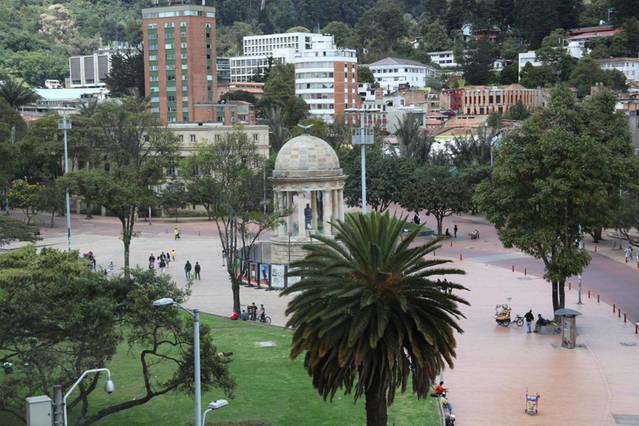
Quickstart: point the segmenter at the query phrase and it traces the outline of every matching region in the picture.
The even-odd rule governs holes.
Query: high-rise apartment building
[[[216,31],[215,8],[207,5],[208,0],[157,0],[156,6],[142,9],[143,25],[145,73],[145,86],[147,95],[151,101],[151,111],[159,118],[161,123],[198,121],[202,122],[215,121],[216,59]]]
[[[309,114],[313,117],[320,118],[328,123],[343,120],[345,109],[359,107],[360,103],[358,92],[358,82],[357,77],[358,69],[356,51],[352,49],[345,49],[337,48],[333,45],[328,46],[320,44],[309,50],[298,52],[295,57],[295,93],[309,105]]]

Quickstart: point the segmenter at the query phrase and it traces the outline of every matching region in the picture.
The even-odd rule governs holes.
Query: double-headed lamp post
[[[359,113],[360,119],[360,128],[352,128],[352,136],[351,141],[353,145],[360,145],[361,169],[361,173],[362,209],[363,213],[367,213],[366,188],[366,170],[365,149],[366,145],[373,145],[374,141],[373,129],[367,129],[365,125],[365,113],[368,112],[374,113],[375,112],[379,112],[379,109],[351,108],[348,108],[343,111],[354,113]]]
[[[212,402],[208,405],[207,409],[204,411],[201,426],[205,426],[206,422],[206,417],[209,412],[217,410],[226,406],[230,404],[228,401],[224,399],[220,399]]]
[[[202,413],[201,408],[201,387],[200,356],[199,313],[197,309],[190,310],[184,307],[171,298],[163,298],[154,301],[152,306],[160,307],[174,305],[192,315],[194,319],[194,376],[195,398],[195,425],[202,425],[201,416]]]
[[[67,399],[73,391],[88,374],[94,373],[107,372],[107,380],[105,384],[105,390],[108,394],[112,394],[114,392],[115,388],[114,384],[111,378],[111,371],[107,368],[98,368],[94,369],[86,370],[69,389],[65,394],[63,398],[63,407],[64,405],[63,414],[64,426],[67,426],[68,422],[67,417],[67,405],[66,403]]]

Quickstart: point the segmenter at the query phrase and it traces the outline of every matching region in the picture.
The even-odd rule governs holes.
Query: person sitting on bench
[[[433,392],[435,396],[440,396],[445,394],[447,390],[443,385],[444,385],[444,382],[440,380],[439,384],[438,384],[434,387]]]
[[[469,235],[471,239],[472,240],[479,239],[479,231],[476,229],[471,233]]]
[[[539,332],[543,326],[547,325],[551,323],[551,321],[545,319],[540,315],[542,314],[538,314],[538,318],[535,324],[535,328],[534,332]]]

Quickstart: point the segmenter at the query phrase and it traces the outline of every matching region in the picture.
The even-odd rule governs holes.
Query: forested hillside
[[[397,55],[427,61],[425,51],[452,48],[463,24],[471,24],[475,28],[498,28],[500,32],[499,49],[506,40],[506,53],[523,49],[540,47],[543,38],[556,29],[596,24],[607,19],[617,23],[639,14],[637,0],[267,0],[264,10],[260,10],[261,0],[206,0],[217,7],[218,23],[218,51],[220,55],[239,55],[241,36],[259,33],[283,32],[293,27],[302,26],[312,31],[317,29],[334,34],[339,45],[358,49],[362,63],[388,55]],[[0,5],[0,73],[16,75],[33,85],[41,85],[46,77],[62,79],[67,75],[67,59],[69,54],[88,53],[97,46],[114,41],[122,41],[137,44],[141,40],[140,11],[150,0],[1,0]],[[419,37],[424,38],[419,49],[414,49],[410,42]]]

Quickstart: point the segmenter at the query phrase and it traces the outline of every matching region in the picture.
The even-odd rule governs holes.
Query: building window
[[[190,137],[190,142],[195,143],[196,141],[196,136],[195,134],[191,134]]]
[[[184,139],[184,136],[180,134],[179,136],[178,134],[178,142],[182,143]]]

